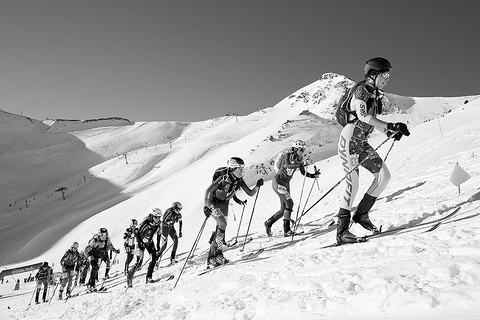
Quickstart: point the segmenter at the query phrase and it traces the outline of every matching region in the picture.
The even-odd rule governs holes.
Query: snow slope
[[[480,101],[469,97],[447,98],[400,98],[392,96],[400,112],[390,118],[407,118],[413,127],[411,136],[395,143],[386,161],[394,177],[372,211],[371,219],[384,229],[435,220],[461,205],[460,213],[433,232],[423,233],[424,229],[398,233],[361,244],[321,249],[334,241],[334,232],[323,226],[336,213],[343,184],[336,188],[302,219],[304,234],[291,241],[282,237],[264,238],[263,222],[277,210],[278,200],[268,179],[258,196],[250,229],[254,241],[246,245],[244,253],[237,248],[224,253],[231,260],[263,247],[265,251],[255,259],[223,267],[201,276],[196,275],[204,266],[207,240],[214,227],[212,219],[208,220],[194,258],[187,266],[174,290],[174,281],[144,285],[144,271],[134,280],[134,288],[125,292],[122,276],[110,283],[110,293],[79,296],[64,303],[55,299],[49,306],[45,304],[28,306],[34,283],[22,284],[20,292],[12,292],[12,282],[0,286],[0,315],[7,319],[329,319],[478,319],[480,315],[480,232],[478,173]],[[61,256],[73,241],[79,241],[82,247],[101,225],[109,229],[114,245],[121,248],[123,232],[131,218],[143,218],[153,206],[165,209],[175,200],[184,203],[184,236],[180,239],[179,258],[183,258],[190,249],[204,219],[201,209],[204,194],[214,169],[222,165],[231,155],[242,156],[248,164],[247,181],[250,185],[260,176],[271,177],[270,160],[296,137],[309,141],[313,158],[322,172],[318,187],[310,178],[305,182],[303,200],[310,192],[309,205],[320,198],[343,177],[339,161],[334,154],[339,127],[331,121],[332,88],[345,79],[322,77],[320,80],[294,93],[275,106],[244,117],[228,117],[187,124],[146,123],[62,133],[82,145],[80,158],[89,160],[68,162],[75,174],[58,176],[47,184],[38,183],[29,207],[20,209],[20,201],[10,207],[11,199],[2,199],[2,221],[7,221],[0,230],[3,244],[15,240],[13,246],[19,253],[1,254],[6,268],[47,260],[57,265]],[[9,154],[8,171],[16,173],[8,185],[24,197],[25,175],[21,170],[21,157],[40,160],[27,151]],[[473,177],[461,186],[461,193],[448,179],[457,162]],[[227,238],[236,237],[242,209],[234,203],[230,209]],[[296,215],[304,179],[297,173],[291,183]],[[244,236],[254,205],[254,198],[249,198],[240,229],[240,236]],[[156,271],[155,276],[171,272],[178,278],[183,261],[178,265]],[[361,195],[371,182],[371,176],[361,168]],[[67,199],[63,201],[58,193],[47,197],[59,185],[68,185]],[[125,256],[122,252],[112,272],[122,270]],[[58,163],[48,161],[41,164],[53,173]],[[374,147],[386,138],[379,134],[370,139]],[[44,221],[50,226],[35,235],[35,228]],[[355,224],[351,229],[358,236],[366,232]],[[379,150],[384,157],[392,144],[388,143]],[[273,227],[275,233],[281,233],[281,222]],[[57,158],[66,156],[59,144]],[[35,220],[30,230],[25,227],[31,220]],[[42,217],[50,212],[55,214],[51,217]]]

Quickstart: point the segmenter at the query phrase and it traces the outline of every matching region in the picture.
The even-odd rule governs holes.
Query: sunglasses
[[[389,80],[390,74],[389,72],[384,72],[380,74],[382,78],[383,77],[385,80]]]

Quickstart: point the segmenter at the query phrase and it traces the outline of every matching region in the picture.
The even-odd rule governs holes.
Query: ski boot
[[[127,286],[128,288],[132,288],[133,286],[133,278],[129,277],[127,277]]]
[[[60,291],[59,293],[58,300],[62,300],[63,298],[63,291]]]
[[[266,229],[266,233],[268,237],[271,237],[272,236],[271,225],[268,224],[268,222],[267,220],[264,224]]]
[[[170,263],[171,264],[173,265],[174,264],[178,263],[178,260],[174,259],[176,258],[171,258]]]
[[[207,262],[207,269],[210,269],[218,267],[220,265],[216,259],[214,258],[216,257],[210,257]]]
[[[224,257],[222,252],[220,250],[220,252],[216,254],[215,259],[217,261],[218,265],[223,265],[229,263],[230,261]]]
[[[146,284],[152,283],[156,282],[150,277],[146,278]]]
[[[367,213],[361,214],[356,213],[356,214],[353,215],[352,220],[360,225],[367,230],[373,232],[371,233],[376,234],[380,233],[380,232],[376,226],[371,222]]]

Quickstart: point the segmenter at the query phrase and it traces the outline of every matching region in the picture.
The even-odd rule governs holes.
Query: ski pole
[[[315,184],[316,182],[318,187],[318,180],[319,179],[315,178],[315,181],[312,182],[312,186],[311,187],[308,195],[306,200],[302,211],[302,216],[305,209],[306,207],[312,191]],[[296,218],[295,222],[296,222],[294,226],[294,231],[292,234],[292,241],[300,223],[301,217],[301,215],[299,219],[298,217],[298,222]],[[316,168],[315,166],[315,171],[317,171]]]
[[[389,154],[393,147],[395,142],[397,141],[394,139],[385,157],[383,161],[385,162],[386,161]]]
[[[107,276],[106,274],[99,289],[102,290],[104,285],[107,278]],[[115,255],[113,259],[114,260],[116,259],[117,253],[115,253]]]
[[[208,219],[208,217],[206,217],[195,240],[194,244],[191,249],[180,272],[178,277],[174,285],[173,289],[175,289],[178,283],[186,265],[193,251],[195,250],[205,226]]]
[[[241,225],[245,209],[246,205],[243,205],[243,207],[240,220],[239,223],[236,236],[235,239],[235,241],[231,246],[235,245],[237,243],[238,235],[239,237],[239,232]]]
[[[62,280],[62,278],[60,278],[58,282],[57,282],[53,291],[53,293],[49,301],[49,306],[50,304],[53,299],[55,295],[56,290],[58,286]],[[63,277],[63,274],[62,275]]]
[[[359,163],[352,169],[342,178],[329,190],[319,199],[311,206],[304,212],[301,214],[300,218],[306,214],[307,213],[322,200],[332,191],[345,179],[354,171],[356,170],[362,165],[370,158],[370,154],[369,154]],[[388,138],[379,145],[374,151],[376,151],[387,142],[390,138],[389,136]]]
[[[173,242],[169,247],[162,251],[157,260],[156,265],[156,269],[158,270],[161,260],[162,257],[164,252],[168,251],[173,245]]]
[[[298,219],[299,211],[300,211],[301,201],[302,200],[305,183],[308,170],[308,164],[305,168],[305,174],[303,180],[301,192],[297,208],[297,211],[295,221],[299,220]],[[294,233],[293,231],[292,236],[292,240],[293,242]],[[295,230],[296,230],[295,226],[294,229]],[[307,200],[308,202],[308,197]],[[295,225],[297,225],[296,223]]]
[[[256,204],[258,198],[259,190],[260,192],[260,187],[258,187],[258,188],[255,199],[252,210],[252,212],[247,229],[247,231],[245,237],[245,238],[242,249],[241,248],[240,252],[243,252],[245,247],[249,231],[249,230],[253,216]]]
[[[33,297],[35,294],[37,290],[38,286],[38,281],[36,285],[36,286],[32,294],[31,299],[28,305],[30,306],[33,299]]]

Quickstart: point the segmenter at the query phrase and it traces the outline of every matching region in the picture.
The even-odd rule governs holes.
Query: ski
[[[226,245],[228,246],[227,250],[234,249],[239,246],[246,244],[247,244],[253,240],[253,238],[252,237],[248,237],[246,241],[238,242],[236,239],[233,243]]]
[[[242,261],[245,261],[256,257],[261,254],[264,250],[263,248],[262,248],[247,254],[245,255],[244,255],[238,259],[216,267],[206,269],[201,271],[197,274],[198,276],[206,274],[212,271],[217,270],[220,268],[227,266],[233,265]]]
[[[416,228],[433,224],[433,225],[429,230],[425,231],[428,232],[432,231],[436,229],[445,221],[453,216],[460,211],[461,207],[458,207],[450,213],[444,216],[433,221],[419,223],[411,226],[402,226],[394,228],[375,234],[365,236],[366,239],[372,239],[380,237],[401,231]]]
[[[162,276],[156,279],[151,281],[152,282],[147,282],[147,284],[156,283],[162,281],[166,281],[164,282],[174,279],[174,275],[172,274],[165,274],[167,275],[162,275]]]

